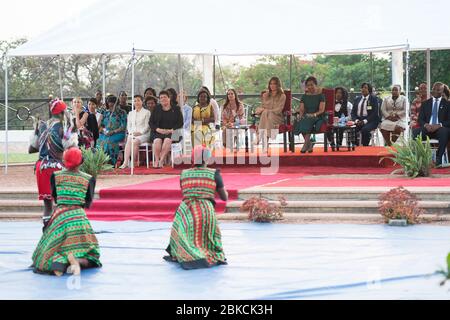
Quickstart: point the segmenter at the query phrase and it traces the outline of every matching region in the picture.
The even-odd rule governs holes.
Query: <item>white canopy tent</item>
[[[16,56],[61,56],[78,54],[97,55],[129,54],[133,56],[132,73],[134,69],[135,55],[162,54],[249,55],[353,54],[360,53],[439,49],[450,49],[449,25],[441,16],[441,9],[446,7],[446,1],[438,0],[428,3],[418,0],[378,0],[372,3],[355,0],[344,0],[337,2],[321,0],[312,1],[300,0],[260,0],[256,1],[228,0],[215,1],[201,0],[186,1],[182,0],[151,1],[141,0],[101,0],[65,22],[8,53],[5,58],[5,79],[7,83],[7,61]],[[7,124],[6,120],[6,143],[5,172],[7,172]],[[5,105],[8,105],[7,84],[5,90]],[[4,112],[7,120],[8,106]],[[134,89],[134,77],[131,84]]]

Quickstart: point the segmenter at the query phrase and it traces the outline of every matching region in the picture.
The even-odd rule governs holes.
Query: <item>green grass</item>
[[[8,156],[8,163],[29,163],[36,162],[38,158],[38,153],[31,154],[17,153],[9,153]],[[5,160],[5,154],[2,152],[0,155],[0,164],[4,164]]]

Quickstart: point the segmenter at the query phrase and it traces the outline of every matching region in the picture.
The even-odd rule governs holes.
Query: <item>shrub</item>
[[[271,203],[267,200],[260,197],[255,197],[250,198],[243,203],[240,207],[241,211],[248,212],[248,219],[255,222],[269,222],[277,220],[281,220],[283,217],[282,207],[288,206],[284,197],[279,197],[280,204]]]
[[[98,174],[105,171],[109,171],[113,169],[113,166],[109,164],[110,158],[102,149],[94,149],[96,148],[85,149],[83,146],[81,149],[83,156],[83,162],[80,167],[80,171],[82,171],[91,175],[96,178]]]
[[[413,178],[418,177],[429,177],[432,165],[432,152],[429,137],[424,144],[422,138],[420,135],[415,139],[410,139],[407,141],[402,137],[398,142],[394,144],[393,148],[387,147],[388,152],[394,156],[390,159],[395,163],[403,168],[392,171],[392,174],[399,172],[402,172],[408,176]],[[380,162],[383,160],[387,157],[383,157]]]
[[[407,190],[402,187],[398,187],[380,195],[379,200],[379,210],[380,214],[384,217],[386,223],[391,219],[406,219],[408,224],[414,224],[419,222],[419,216],[424,213],[423,209],[419,208],[418,204],[418,200],[416,196]]]

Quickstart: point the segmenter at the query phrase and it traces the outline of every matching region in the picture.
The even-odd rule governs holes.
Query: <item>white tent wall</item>
[[[293,55],[316,54],[351,54],[375,52],[390,52],[398,50],[427,50],[450,49],[449,25],[436,8],[446,8],[447,0],[436,0],[427,3],[420,0],[380,0],[368,3],[357,0],[345,0],[338,2],[319,0],[312,2],[304,0],[278,0],[275,5],[271,0],[248,1],[236,0],[219,1],[197,0],[186,1],[182,0],[150,1],[141,0],[102,0],[63,23],[7,53],[8,57],[21,56],[61,56],[77,54],[102,55],[129,54],[134,51],[138,54],[156,54],[161,53],[219,55]],[[144,18],[147,12],[153,13],[149,19]],[[7,86],[5,86],[5,98],[7,102]],[[426,71],[429,75],[429,63]],[[233,14],[229,16],[230,8]]]
[[[447,0],[435,0],[427,3],[420,0],[379,0],[372,2],[362,2],[358,0],[329,1],[279,0],[275,3],[270,0],[247,1],[237,0],[218,1],[200,0],[185,1],[181,0],[151,1],[141,0],[106,0],[96,3],[79,14],[9,53],[18,56],[89,54],[130,54],[131,48],[149,50],[153,53],[243,55],[260,54],[304,54],[363,51],[374,52],[378,47],[387,52],[385,46],[403,46],[408,38],[412,50],[423,48],[450,48],[449,25],[436,8],[446,8]],[[147,12],[152,13],[149,19],[144,18]]]

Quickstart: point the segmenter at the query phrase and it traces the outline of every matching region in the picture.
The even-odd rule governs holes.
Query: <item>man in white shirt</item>
[[[363,83],[361,86],[361,96],[357,97],[354,102],[354,105],[352,109],[352,118],[356,125],[356,131],[359,132],[360,130],[362,137],[362,146],[368,146],[370,142],[371,136],[371,132],[377,128],[380,122],[379,106],[379,102],[377,97],[373,93],[373,87],[368,83]],[[355,142],[358,144],[358,141]]]

